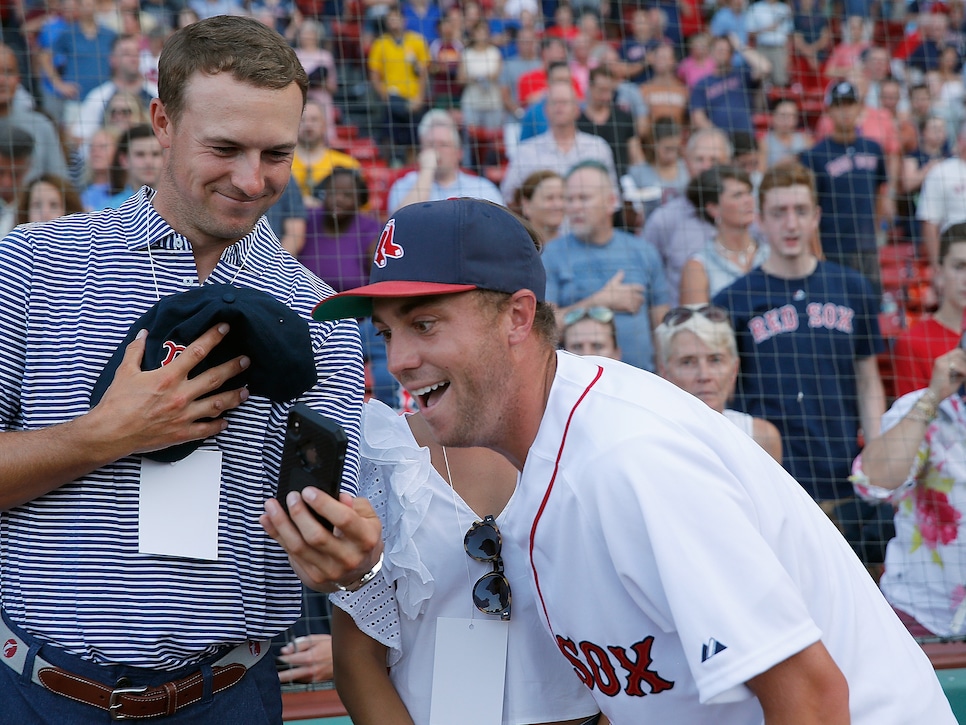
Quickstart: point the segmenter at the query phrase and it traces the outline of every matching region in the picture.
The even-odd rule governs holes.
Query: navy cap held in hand
[[[252,395],[263,396],[279,403],[292,400],[314,386],[318,380],[308,321],[267,293],[251,289],[218,284],[210,284],[163,298],[136,321],[105,367],[91,394],[91,407],[98,403],[113,380],[127,347],[142,329],[149,330],[141,370],[156,369],[172,361],[191,343],[216,324],[229,323],[230,330],[220,343],[190,372],[190,377],[242,355],[250,357],[251,365],[214,392],[220,392],[246,386]],[[145,454],[148,459],[164,462],[179,461],[198,448],[202,441],[193,441]]]

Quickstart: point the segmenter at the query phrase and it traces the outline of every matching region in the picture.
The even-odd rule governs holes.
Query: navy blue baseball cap
[[[832,84],[827,93],[826,100],[826,105],[829,106],[840,104],[856,104],[860,101],[858,89],[848,81],[841,81]]]
[[[149,330],[141,370],[154,370],[170,362],[203,333],[217,324],[225,322],[231,326],[229,332],[191,372],[190,377],[242,355],[249,356],[251,363],[248,368],[229,380],[214,393],[247,386],[252,395],[264,396],[276,402],[284,402],[294,399],[317,384],[317,372],[308,321],[277,299],[262,291],[222,284],[209,284],[161,299],[135,322],[103,370],[92,391],[90,402],[92,407],[98,403],[113,380],[127,348],[141,329]],[[202,441],[192,441],[145,454],[147,458],[162,462],[179,461],[197,448]]]
[[[342,292],[319,303],[313,311],[313,319],[320,320],[364,317],[372,314],[372,298],[435,296],[479,289],[511,293],[524,289],[532,291],[540,302],[545,300],[546,275],[536,244],[524,224],[505,207],[477,199],[462,198],[414,204],[401,208],[387,222],[377,244],[371,268],[369,284]]]

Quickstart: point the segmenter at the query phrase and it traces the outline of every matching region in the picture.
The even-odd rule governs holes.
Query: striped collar
[[[117,209],[117,213],[123,228],[127,230],[126,245],[131,252],[143,251],[147,248],[177,250],[190,248],[190,240],[174,230],[156,210],[151,201],[157,192],[145,185]],[[257,276],[266,269],[280,247],[279,243],[266,218],[262,217],[248,234],[225,249],[216,268],[211,275],[211,281],[227,281],[232,278],[242,265],[248,273]],[[227,274],[226,280],[219,279]]]

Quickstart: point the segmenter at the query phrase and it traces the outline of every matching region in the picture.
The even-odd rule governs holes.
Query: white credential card
[[[437,619],[430,725],[502,725],[507,650],[508,622],[496,619],[474,619],[441,618]]]
[[[142,458],[141,466],[139,504],[139,553],[211,560],[218,559],[218,519],[221,484],[222,454],[220,450],[196,450],[184,459],[173,463],[161,463]]]

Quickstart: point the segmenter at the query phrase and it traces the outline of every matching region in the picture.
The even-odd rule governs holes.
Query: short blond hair
[[[713,350],[726,351],[736,358],[738,354],[735,334],[729,321],[715,322],[695,311],[706,306],[702,304],[681,305],[696,312],[688,319],[673,325],[663,322],[653,331],[660,361],[664,367],[670,361],[672,344],[675,338],[680,332],[689,331]]]

